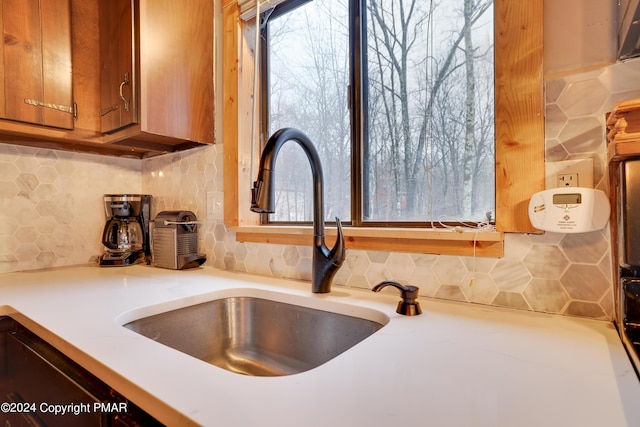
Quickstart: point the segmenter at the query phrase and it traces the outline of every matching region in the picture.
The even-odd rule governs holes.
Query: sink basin
[[[255,376],[279,376],[295,374],[315,368],[334,358],[373,334],[385,325],[380,322],[344,314],[278,301],[250,296],[230,296],[149,316],[123,324],[129,329],[170,347],[219,367],[236,373]]]

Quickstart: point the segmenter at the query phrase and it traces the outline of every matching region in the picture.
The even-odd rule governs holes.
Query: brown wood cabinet
[[[165,138],[202,143],[213,143],[214,132],[213,113],[213,2],[209,0],[191,0],[187,2],[177,2],[170,0],[118,0],[102,7],[100,12],[101,30],[101,127],[103,132],[111,132],[134,123],[140,134],[128,137],[140,146],[153,141],[154,134],[167,142]]]
[[[99,2],[100,56],[100,112],[101,132],[107,133],[137,122],[137,98],[135,89],[137,81],[135,80],[137,67],[134,67],[134,44],[138,38],[134,36],[138,31],[134,28],[135,18],[138,14],[136,1],[130,0],[113,0],[108,2],[104,1]]]
[[[2,85],[0,96],[3,101],[0,107],[0,117],[11,120],[61,128],[72,129],[74,115],[72,85],[72,65],[70,11],[70,0],[2,0],[0,14],[4,41],[0,58],[0,81]]]
[[[0,119],[0,142],[65,150],[143,157],[187,149],[196,146],[214,143],[214,90],[213,83],[214,31],[213,0],[192,0],[181,2],[170,0],[70,0],[73,70],[72,93],[77,107],[74,129],[68,130]],[[7,80],[7,70],[0,68],[0,80]],[[22,0],[0,0],[0,5],[10,2],[22,3]],[[49,2],[69,0],[39,0]],[[52,37],[43,35],[48,41]]]

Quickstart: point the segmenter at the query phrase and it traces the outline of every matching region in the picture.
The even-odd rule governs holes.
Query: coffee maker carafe
[[[104,195],[104,204],[107,220],[103,232],[102,242],[107,250],[100,256],[99,264],[103,266],[125,266],[145,262],[150,255],[149,236],[149,227],[151,195],[129,194],[115,195]]]

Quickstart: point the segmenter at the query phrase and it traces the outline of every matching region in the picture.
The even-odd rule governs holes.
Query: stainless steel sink
[[[339,355],[382,328],[384,324],[371,320],[257,297],[235,296],[215,300],[154,315],[126,323],[125,327],[165,345],[217,366],[236,373],[257,376],[280,376],[300,373],[319,366]]]

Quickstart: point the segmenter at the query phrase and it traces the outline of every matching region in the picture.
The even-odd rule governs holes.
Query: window
[[[495,186],[496,232],[455,233],[425,228],[375,227],[348,227],[344,229],[347,248],[456,255],[499,257],[503,255],[505,232],[535,232],[528,219],[527,208],[529,199],[533,193],[544,189],[544,126],[543,65],[543,1],[494,0],[495,34]],[[220,21],[218,74],[220,81],[216,86],[221,93],[219,115],[216,122],[217,142],[223,142],[224,162],[224,225],[234,232],[236,241],[307,246],[313,242],[313,228],[305,225],[262,226],[258,215],[250,211],[251,186],[256,174],[249,165],[258,148],[252,143],[251,126],[247,121],[254,107],[253,83],[255,32],[256,22],[252,16],[243,16],[236,0],[223,0]],[[342,192],[343,188],[328,190]],[[328,234],[334,231],[329,227]]]
[[[325,218],[329,220],[337,216],[344,222],[359,226],[406,225],[427,225],[444,222],[492,220],[495,205],[494,146],[493,4],[491,0],[434,2],[421,0],[290,0],[263,14],[265,49],[263,67],[264,133],[267,137],[281,127],[295,127],[307,134],[317,147],[323,163],[325,183]],[[306,157],[295,143],[283,146],[276,169],[276,213],[269,216],[269,222],[310,221],[312,216],[311,175]]]

